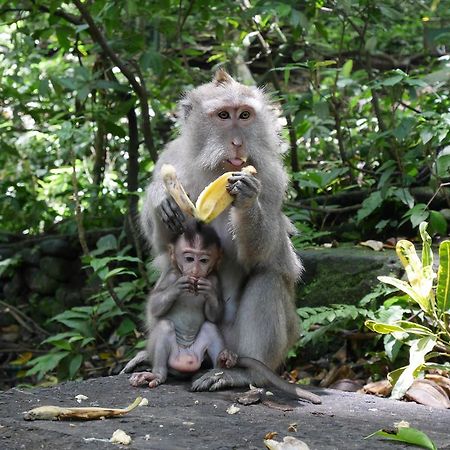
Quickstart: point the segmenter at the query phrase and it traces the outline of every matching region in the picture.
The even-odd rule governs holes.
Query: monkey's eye
[[[239,116],[239,118],[245,120],[249,119],[251,114],[250,113],[249,111],[243,111]]]
[[[218,115],[219,118],[225,120],[225,119],[229,119],[230,117],[230,115],[228,111],[223,110],[219,112]]]
[[[186,256],[185,259],[186,262],[190,263],[194,262],[194,258],[190,256]]]
[[[209,259],[207,258],[201,258],[200,261],[202,264],[207,264],[209,263]]]

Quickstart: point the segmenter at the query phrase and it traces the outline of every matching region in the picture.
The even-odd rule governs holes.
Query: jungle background
[[[211,79],[214,70],[222,66],[243,83],[266,86],[280,109],[285,126],[285,163],[291,179],[285,210],[300,232],[293,239],[295,247],[353,244],[370,239],[394,246],[397,238],[417,239],[419,223],[427,220],[429,233],[437,243],[448,236],[450,163],[450,1],[394,0],[291,1],[115,0],[80,1],[0,0],[0,375],[2,388],[16,384],[49,384],[63,380],[117,373],[125,361],[143,345],[142,312],[146,294],[157,277],[136,220],[142,195],[162,146],[177,134],[176,103],[184,91]],[[323,331],[365,335],[354,359],[361,369],[371,362],[370,376],[377,380],[399,364],[392,355],[364,327],[364,319],[380,312],[387,291],[380,289],[358,305],[298,310],[303,322],[303,340],[291,353],[291,376],[296,377],[296,358],[323,336]],[[81,273],[68,292],[59,290],[56,282]],[[399,297],[395,313],[412,311]]]

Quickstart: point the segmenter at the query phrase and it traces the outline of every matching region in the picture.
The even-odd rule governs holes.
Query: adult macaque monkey
[[[152,181],[148,187],[141,217],[143,228],[156,254],[162,271],[169,269],[170,260],[167,250],[168,243],[183,231],[184,215],[166,192],[160,176],[160,168],[165,162],[173,165],[180,181],[191,198],[196,199],[204,187],[226,171],[237,171],[229,179],[229,192],[234,198],[233,205],[211,223],[219,235],[223,250],[223,256],[219,272],[224,311],[219,327],[228,348],[240,356],[256,358],[275,370],[282,363],[287,350],[298,338],[298,323],[294,302],[294,288],[301,271],[301,264],[294,252],[288,235],[293,228],[281,210],[288,179],[282,163],[282,147],[278,118],[268,99],[262,90],[240,84],[220,69],[212,81],[187,93],[180,103],[181,115],[181,134],[162,152],[154,170]],[[251,369],[233,368],[217,370],[213,369],[194,381],[192,390],[215,390],[227,387],[265,383],[266,377]],[[129,372],[147,356],[141,352],[123,370]],[[257,169],[256,176],[238,172],[245,166],[251,164]]]
[[[147,350],[152,366],[152,372],[134,372],[129,381],[134,386],[147,385],[153,388],[165,382],[169,370],[183,374],[196,373],[199,369],[207,353],[215,368],[227,368],[238,367],[251,369],[261,374],[271,383],[290,395],[315,403],[321,403],[320,397],[280,378],[261,362],[249,357],[241,357],[226,348],[221,334],[216,324],[220,319],[223,305],[220,295],[220,283],[216,271],[222,255],[220,241],[214,229],[199,222],[190,222],[185,225],[183,234],[169,248],[171,263],[170,269],[162,274],[148,300],[147,313],[149,320],[156,320],[148,339]]]

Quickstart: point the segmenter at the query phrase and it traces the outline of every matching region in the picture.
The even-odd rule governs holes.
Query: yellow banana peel
[[[169,164],[164,164],[161,168],[161,176],[166,189],[178,205],[182,211],[205,223],[209,223],[225,210],[232,202],[233,198],[226,189],[229,177],[235,172],[227,172],[222,175],[205,187],[199,196],[194,206],[177,177],[175,168]],[[257,170],[252,166],[247,166],[242,169],[242,172],[254,175]]]

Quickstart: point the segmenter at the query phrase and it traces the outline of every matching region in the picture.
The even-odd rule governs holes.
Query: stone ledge
[[[130,387],[126,375],[110,377],[64,383],[54,387],[29,390],[11,389],[0,394],[0,448],[10,450],[35,450],[42,449],[79,450],[112,449],[116,448],[165,450],[238,449],[264,449],[263,438],[267,432],[278,432],[278,440],[287,435],[295,436],[308,444],[311,450],[389,450],[411,447],[374,438],[363,440],[366,436],[381,428],[391,428],[394,422],[405,420],[412,426],[426,432],[436,443],[439,449],[450,448],[448,425],[450,421],[450,410],[436,410],[420,405],[378,398],[367,395],[322,389],[313,389],[322,397],[323,405],[313,405],[288,399],[275,390],[275,401],[290,405],[295,409],[285,413],[262,405],[240,406],[240,411],[234,415],[227,414],[226,410],[233,403],[236,392],[191,393],[187,383],[174,380],[153,390]],[[73,397],[82,393],[90,398],[82,406],[126,407],[139,395],[146,396],[150,402],[148,406],[138,408],[122,418],[80,422],[35,421],[27,422],[22,419],[22,412],[46,404],[71,407],[80,406]],[[85,438],[109,439],[117,428],[123,429],[134,441],[128,446],[118,446],[107,442],[85,441]],[[297,422],[297,432],[288,432],[288,426]]]

